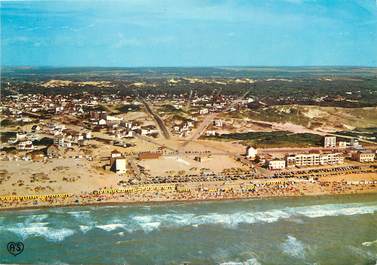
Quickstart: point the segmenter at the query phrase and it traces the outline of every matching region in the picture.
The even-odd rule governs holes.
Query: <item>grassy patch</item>
[[[0,126],[2,127],[6,127],[14,125],[14,122],[13,121],[8,119],[5,119],[0,121]]]
[[[357,128],[353,130],[343,131],[341,131],[337,132],[337,134],[354,137],[377,142],[377,128],[375,127],[370,127],[368,128]]]
[[[44,137],[42,139],[38,140],[34,140],[33,143],[35,145],[40,145],[47,146],[52,145],[54,141],[53,140],[52,138]]]
[[[122,113],[133,112],[140,111],[140,107],[139,105],[129,104],[124,104],[126,105],[122,105],[116,108],[116,110]]]
[[[15,132],[0,132],[0,136],[1,142],[5,143],[6,142],[11,138],[15,138],[17,133]]]
[[[6,119],[5,119],[0,121],[0,127],[11,127],[22,126],[27,124],[34,123],[32,122],[15,121],[14,120]]]
[[[160,112],[171,113],[183,113],[185,112],[181,109],[178,109],[174,107],[175,106],[168,104],[164,104],[166,105],[162,105],[159,109]]]
[[[304,116],[299,109],[291,108],[288,106],[285,110],[280,107],[272,107],[261,109],[256,110],[258,111],[250,111],[248,117],[252,119],[273,122],[277,122],[281,123],[292,122],[290,123],[306,126],[309,124],[310,120],[309,118]]]
[[[219,140],[238,140],[242,141],[246,145],[252,145],[259,148],[284,147],[311,147],[322,146],[322,136],[314,134],[306,133],[295,134],[285,131],[278,131],[274,132],[256,132],[240,133],[224,134],[219,136],[215,136],[207,137],[207,139]]]

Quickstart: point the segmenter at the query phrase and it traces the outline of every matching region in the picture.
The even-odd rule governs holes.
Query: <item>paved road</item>
[[[192,94],[193,94],[193,90],[190,90],[190,92],[188,100],[186,106],[186,110],[188,110],[191,104]]]
[[[219,114],[229,111],[231,109],[237,104],[244,98],[246,97],[246,95],[251,91],[247,91],[240,97],[232,102],[224,111],[216,113],[212,113],[206,116],[204,120],[203,120],[189,140],[185,141],[182,145],[181,148],[183,148],[189,144],[191,142],[196,140],[200,138],[200,136],[204,133],[207,128]]]
[[[145,107],[147,111],[155,120],[161,132],[165,139],[170,139],[170,135],[169,132],[160,116],[152,110],[152,109],[147,102],[143,99],[141,99],[141,100]]]
[[[213,121],[218,114],[219,116],[219,113],[212,113],[205,117],[205,118],[202,122],[198,127],[195,132],[188,141],[186,141],[182,144],[181,148],[185,147],[187,145],[191,142],[197,140],[204,132],[207,128]]]

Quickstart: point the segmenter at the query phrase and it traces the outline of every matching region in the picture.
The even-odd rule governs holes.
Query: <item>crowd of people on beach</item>
[[[161,176],[151,177],[140,180],[138,184],[151,184],[174,183],[179,183],[200,182],[224,181],[246,180],[257,178],[255,173],[242,174],[232,175],[224,174],[206,173],[203,174],[176,175],[172,176],[173,175]]]
[[[271,178],[307,178],[305,179],[311,178],[315,178],[327,176],[331,176],[351,174],[375,173],[377,173],[377,167],[373,165],[360,166],[356,166],[352,166],[330,167],[331,168],[308,169],[298,170],[294,170],[278,172],[269,177]]]
[[[143,183],[135,185],[126,184],[115,187],[106,187],[90,192],[82,192],[78,194],[72,194],[20,195],[0,196],[0,208],[38,207],[43,206],[74,205],[96,204],[106,202],[110,203],[164,201],[187,200],[208,200],[262,197],[283,196],[297,196],[315,194],[338,194],[377,191],[377,180],[366,181],[328,180],[321,180],[321,177],[327,177],[351,174],[368,174],[377,172],[377,166],[357,166],[350,166],[334,167],[318,169],[304,169],[278,172],[267,178],[256,178],[253,174],[225,175],[205,174],[196,176],[186,175],[179,177],[157,177],[151,180],[151,183]]]
[[[177,185],[168,185],[163,188],[141,187],[135,187],[132,189],[109,189],[98,190],[88,193],[74,194],[44,195],[44,199],[34,196],[18,196],[23,198],[10,197],[6,200],[0,197],[0,208],[7,208],[32,207],[49,206],[76,205],[80,205],[104,203],[119,203],[124,202],[128,203],[137,202],[179,201],[200,200],[235,199],[261,197],[286,196],[298,196],[312,194],[315,187],[319,187],[320,191],[324,194],[335,194],[365,192],[369,190],[376,190],[376,184],[366,185],[346,185],[340,182],[300,182],[292,181],[270,182],[254,183],[247,181],[246,182],[230,183],[217,183],[209,185],[205,183],[190,184],[179,189]]]

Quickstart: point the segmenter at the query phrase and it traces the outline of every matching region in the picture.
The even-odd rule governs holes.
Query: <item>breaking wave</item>
[[[92,227],[84,225],[80,225],[79,227],[80,227],[81,232],[85,233],[91,230],[92,228]]]
[[[198,214],[183,212],[176,212],[157,214],[139,214],[128,216],[122,218],[118,217],[106,223],[93,223],[89,219],[85,226],[80,225],[80,231],[86,232],[93,228],[98,228],[109,232],[119,229],[131,232],[139,231],[150,232],[163,228],[179,227],[190,226],[196,228],[202,225],[222,225],[228,228],[235,228],[241,224],[269,223],[273,223],[280,220],[284,220],[303,223],[302,217],[315,218],[333,216],[369,214],[377,212],[377,205],[367,205],[352,203],[350,204],[333,204],[317,205],[302,207],[288,207],[280,209],[273,209],[265,211],[242,211],[230,213],[216,213]],[[82,213],[74,215],[81,216]]]
[[[30,223],[26,224],[18,223],[13,227],[4,228],[1,230],[5,230],[13,233],[19,236],[24,240],[32,236],[36,237],[39,236],[44,238],[48,241],[57,242],[63,241],[67,237],[72,235],[76,232],[74,230],[66,228],[55,228],[47,227],[48,223]]]
[[[85,218],[85,219],[90,217],[90,211],[68,211],[70,212],[66,212],[70,215],[79,220],[83,219],[81,218]]]
[[[260,264],[256,258],[251,258],[247,260],[242,262],[235,262],[231,261],[218,264],[220,265],[260,265]]]
[[[115,230],[119,228],[124,228],[125,225],[123,224],[107,224],[105,225],[97,225],[96,227],[103,230],[107,231],[111,231]]]
[[[375,241],[365,242],[363,242],[362,245],[365,246],[369,247],[373,245],[376,245],[377,247],[377,240],[373,240]]]
[[[24,218],[24,222],[29,223],[36,222],[40,222],[45,220],[50,216],[47,214],[33,214],[35,215],[30,215],[26,216],[22,215],[23,216],[19,216],[16,218],[20,219]]]
[[[377,263],[377,254],[368,250],[361,249],[353,246],[348,246],[348,247],[351,251],[352,252],[358,256],[366,258],[372,260],[376,260]]]
[[[293,236],[289,235],[288,235],[287,239],[283,242],[281,246],[283,253],[284,253],[292,257],[303,259],[305,258],[305,248],[304,244]]]
[[[37,214],[26,216],[19,216],[16,223],[9,223],[0,227],[0,231],[8,231],[17,234],[23,238],[31,236],[41,236],[50,241],[61,241],[77,232],[86,233],[91,230],[96,228],[108,232],[116,231],[116,233],[123,232],[127,232],[132,233],[138,231],[149,233],[157,230],[184,227],[190,227],[193,229],[198,229],[204,225],[220,225],[230,229],[234,229],[243,224],[270,223],[278,222],[282,220],[292,222],[305,222],[305,218],[317,218],[333,216],[343,216],[367,214],[377,213],[377,203],[366,203],[331,204],[315,205],[292,207],[287,207],[262,211],[250,210],[233,210],[233,212],[212,212],[200,214],[191,212],[184,209],[179,209],[175,211],[169,209],[157,214],[152,206],[149,210],[129,213],[122,211],[115,211],[110,215],[112,219],[104,221],[90,211],[67,211],[68,215],[74,218],[65,219],[64,212],[59,212],[59,215]],[[294,238],[288,237],[287,241],[283,244],[291,244],[295,243]],[[367,246],[375,242],[364,242],[363,245]],[[105,217],[109,217],[108,212]],[[97,208],[99,211],[103,208]]]

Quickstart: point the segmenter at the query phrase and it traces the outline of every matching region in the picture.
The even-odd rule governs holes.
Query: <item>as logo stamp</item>
[[[24,249],[24,244],[21,242],[9,242],[7,245],[7,249],[9,253],[15,256],[16,256],[22,253]]]

